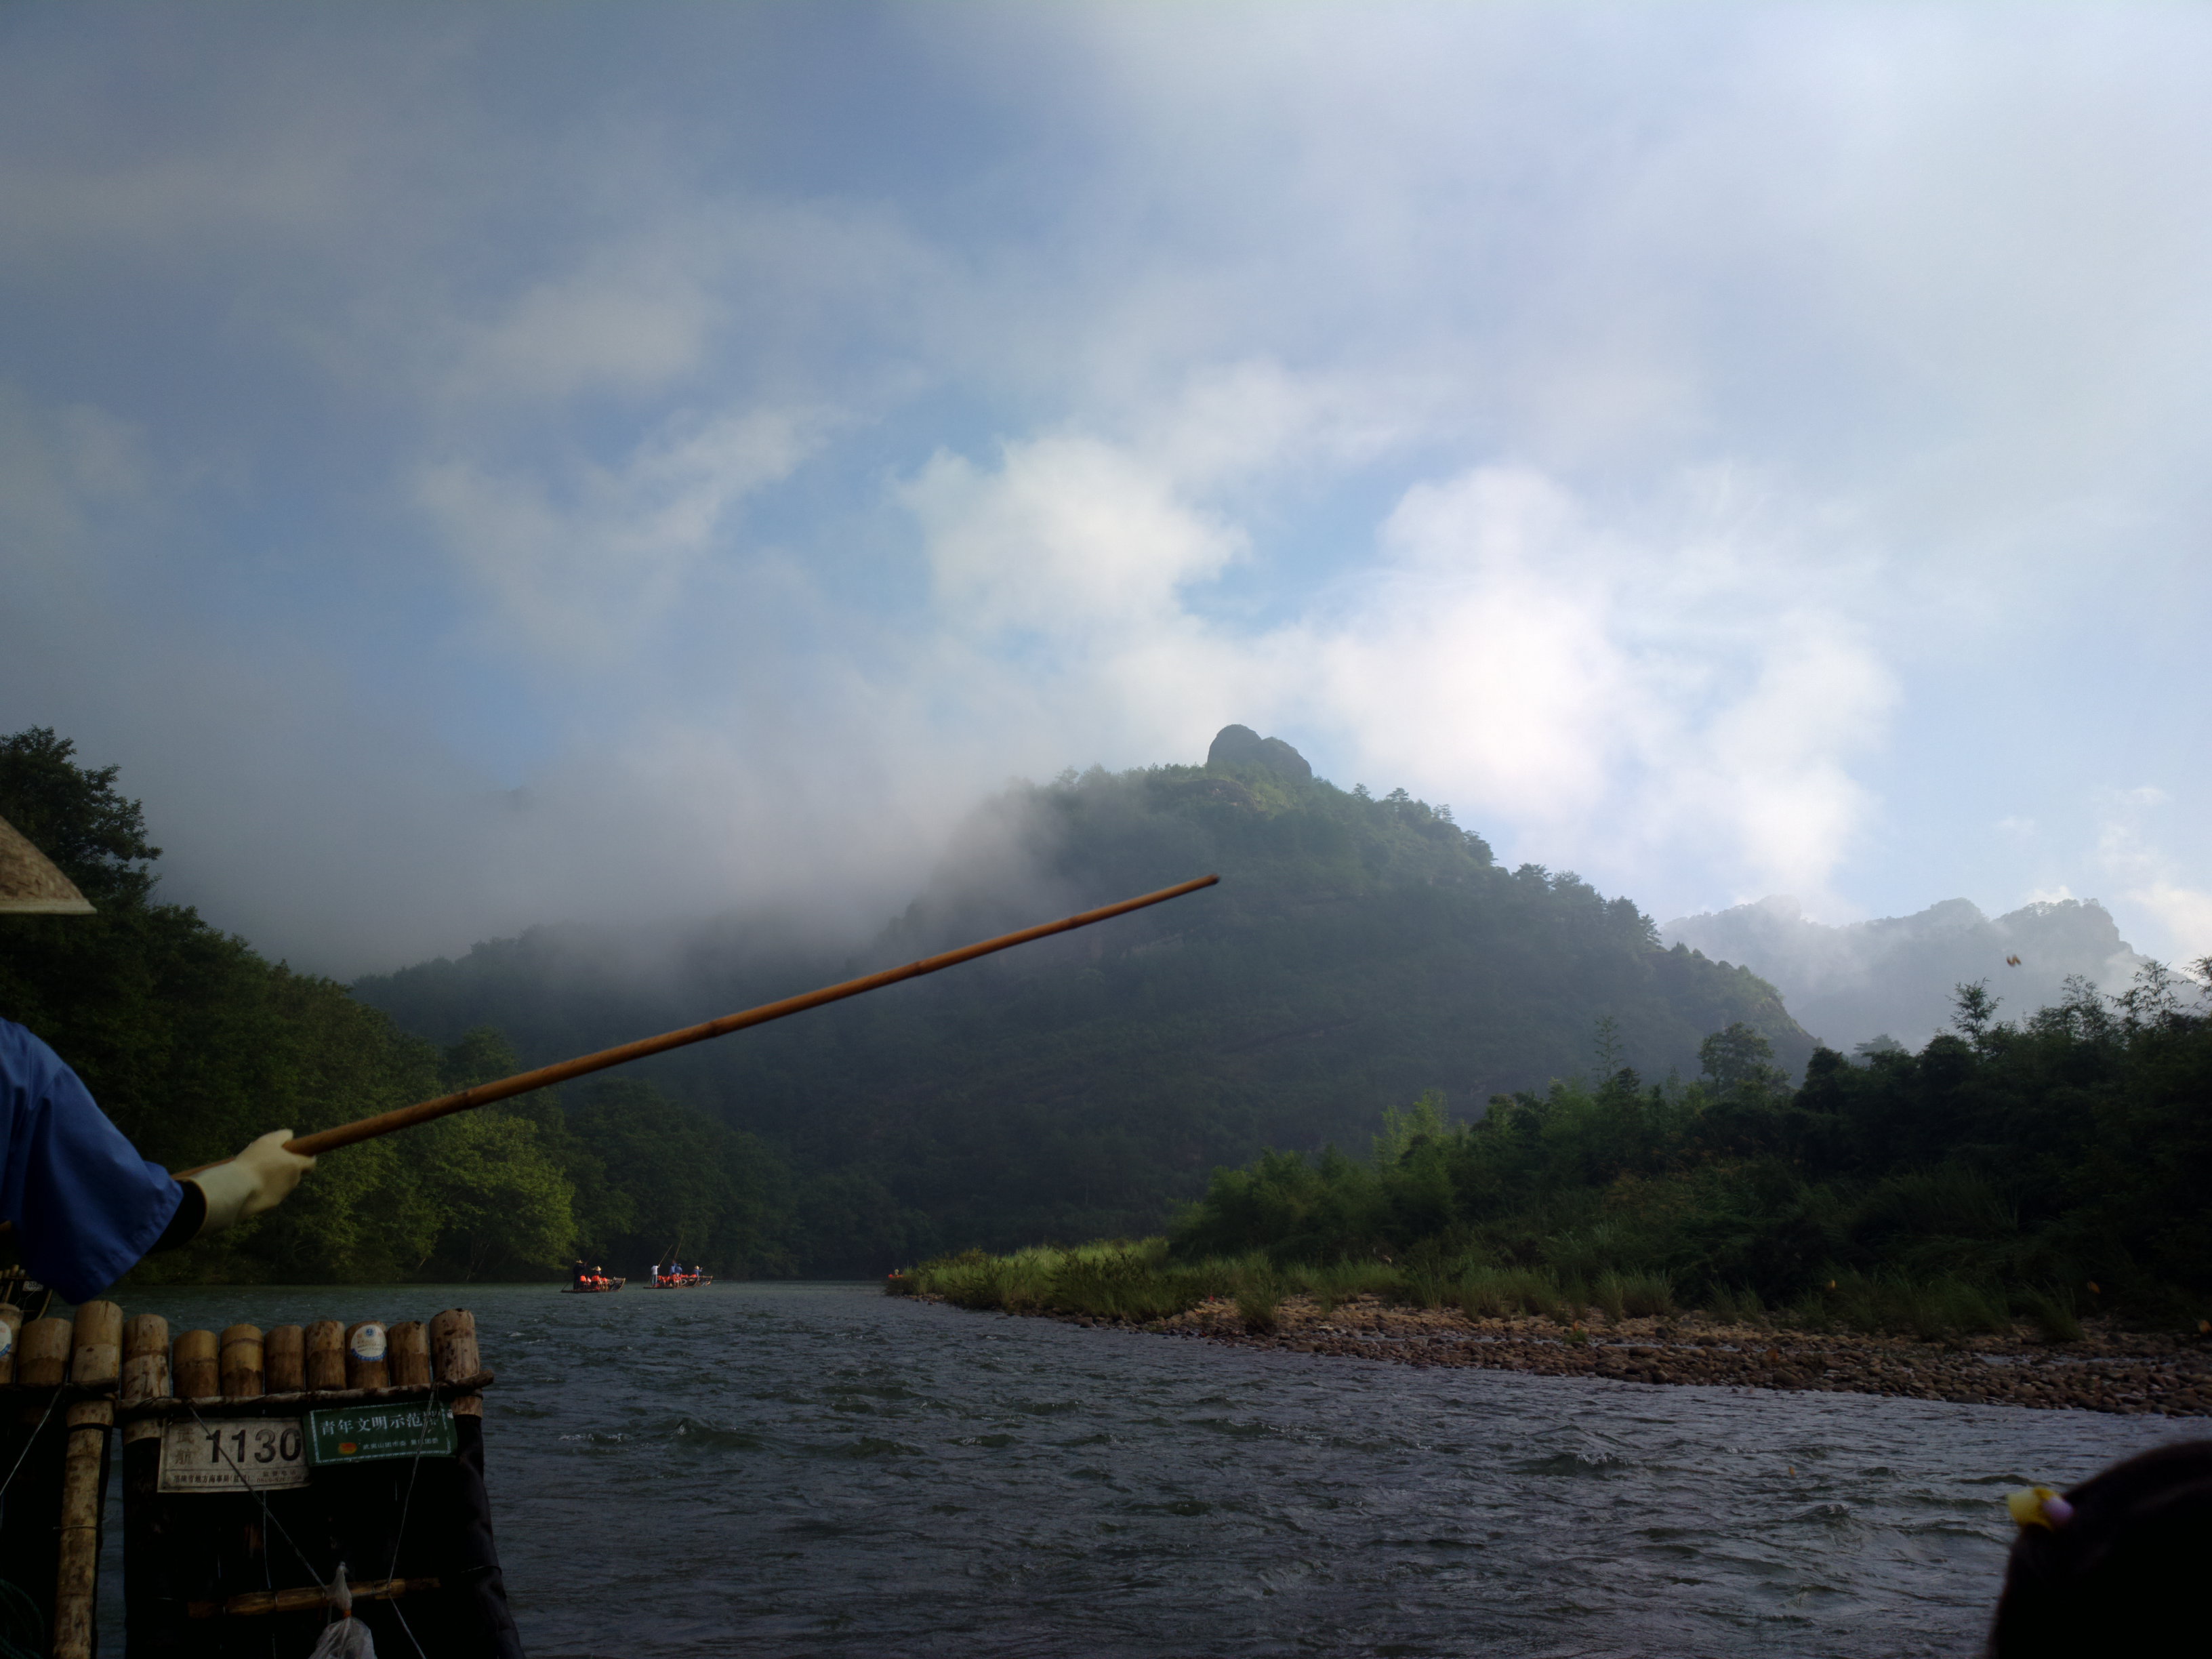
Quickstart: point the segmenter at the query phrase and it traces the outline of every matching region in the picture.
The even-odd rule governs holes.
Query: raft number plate
[[[229,1493],[304,1486],[309,1477],[301,1420],[273,1418],[169,1423],[164,1431],[157,1488],[161,1493]]]
[[[312,1412],[307,1416],[307,1458],[309,1464],[318,1468],[385,1459],[453,1455],[458,1446],[453,1417],[443,1406],[418,1404],[332,1408]]]

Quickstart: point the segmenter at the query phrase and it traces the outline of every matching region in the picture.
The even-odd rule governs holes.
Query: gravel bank
[[[1273,1334],[1247,1332],[1231,1303],[1215,1301],[1146,1329],[1234,1346],[1430,1366],[1467,1366],[1551,1375],[1591,1376],[1650,1385],[1688,1384],[1872,1394],[1951,1401],[2185,1417],[2212,1416],[2212,1345],[2197,1340],[2089,1328],[2083,1341],[2052,1344],[2027,1332],[1931,1343],[1907,1338],[1786,1331],[1723,1323],[1700,1314],[1590,1323],[1577,1334],[1540,1319],[1470,1320],[1457,1312],[1388,1306],[1364,1297],[1325,1313],[1311,1299],[1293,1297],[1282,1304]]]

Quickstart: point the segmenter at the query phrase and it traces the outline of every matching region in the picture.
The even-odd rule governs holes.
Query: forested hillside
[[[888,1291],[939,1294],[963,1306],[1149,1321],[1184,1314],[1208,1297],[1232,1297],[1248,1330],[1271,1332],[1285,1295],[1309,1293],[1324,1314],[1355,1297],[1461,1309],[1473,1320],[1540,1315],[1569,1328],[1571,1344],[1591,1310],[1614,1320],[1702,1308],[1732,1323],[1776,1316],[1797,1328],[2005,1336],[2025,1317],[2052,1341],[2080,1340],[2088,1315],[2203,1339],[2212,1298],[2212,957],[2182,979],[2148,962],[2126,992],[2107,998],[2083,981],[2024,1021],[1998,1022],[1985,986],[1956,988],[1954,1026],[1915,1055],[1893,1045],[1851,1060],[1823,1048],[1793,1090],[1756,1033],[1739,1025],[1706,1040],[1703,1076],[1688,1083],[1648,1084],[1630,1068],[1494,1102],[1479,1121],[1450,1122],[1435,1094],[1383,1114],[1370,1153],[1267,1152],[1243,1169],[1222,1169],[1167,1236],[990,1255],[975,1249],[939,1257],[887,1281]]]
[[[1545,1089],[1554,1077],[1632,1066],[1654,1077],[1696,1075],[1704,1038],[1739,1022],[1761,1032],[1794,1073],[1813,1048],[1766,984],[1686,950],[1666,951],[1629,898],[1606,899],[1570,873],[1498,867],[1481,838],[1401,791],[1378,799],[1316,780],[1290,745],[1231,726],[1203,767],[1173,765],[1014,787],[980,814],[960,856],[861,959],[749,951],[735,923],[701,930],[642,971],[636,942],[552,928],[358,984],[357,994],[435,1043],[495,1027],[533,1064],[726,1012],[1016,926],[1218,870],[1222,885],[1152,911],[650,1063],[640,1075],[774,1147],[798,1176],[791,1249],[806,1272],[872,1272],[945,1249],[1150,1231],[1204,1189],[1210,1170],[1277,1148],[1363,1143],[1381,1107],[1433,1090],[1471,1115],[1492,1095]]]
[[[1915,1054],[1896,1048],[1851,1060],[1822,1048],[1793,1091],[1742,1032],[1712,1039],[1704,1079],[1680,1088],[1646,1085],[1632,1071],[1501,1101],[1478,1123],[1448,1124],[1433,1098],[1387,1118],[1372,1159],[1271,1154],[1241,1170],[1220,1171],[1176,1231],[1176,1253],[1188,1261],[1266,1255],[1276,1267],[1397,1261],[1431,1283],[1580,1307],[1630,1290],[1659,1304],[1679,1295],[1711,1307],[1788,1306],[1798,1322],[1894,1328],[2000,1328],[2016,1313],[2038,1317],[2053,1335],[2074,1334],[2077,1315],[2096,1310],[2198,1329],[2212,1286],[2212,1018],[2210,959],[2191,982],[2148,963],[2130,991],[2111,999],[2079,982],[2063,1000],[2017,1022],[1995,1021],[1984,988],[1960,987],[1954,1026]]]
[[[0,915],[0,1016],[27,1026],[61,1054],[143,1154],[176,1170],[220,1159],[274,1127],[306,1133],[519,1069],[497,1033],[460,1032],[441,1048],[410,1036],[339,984],[273,965],[186,908],[159,902],[142,809],[118,792],[114,770],[81,768],[67,739],[35,727],[0,739],[0,814],[46,852],[98,908],[94,916]],[[264,1218],[144,1264],[141,1278],[312,1281],[550,1275],[576,1251],[641,1259],[677,1244],[722,1271],[787,1270],[781,1168],[759,1144],[661,1096],[638,1079],[617,1079],[478,1111],[331,1154],[286,1204]]]

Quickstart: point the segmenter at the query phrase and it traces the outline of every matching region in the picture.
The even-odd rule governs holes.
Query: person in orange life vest
[[[287,1197],[315,1159],[284,1151],[291,1130],[277,1129],[256,1139],[236,1157],[180,1181],[143,1158],[99,1109],[81,1079],[45,1042],[21,1025],[0,1018],[0,1218],[12,1224],[26,1272],[77,1304],[94,1297],[152,1250],[172,1247],[258,1215]],[[0,819],[0,921],[11,915],[84,915],[94,910],[73,884],[4,819]]]

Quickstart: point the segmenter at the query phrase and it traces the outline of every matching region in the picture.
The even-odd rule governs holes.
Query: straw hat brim
[[[0,818],[0,914],[84,915],[95,910],[65,875],[4,818]]]

